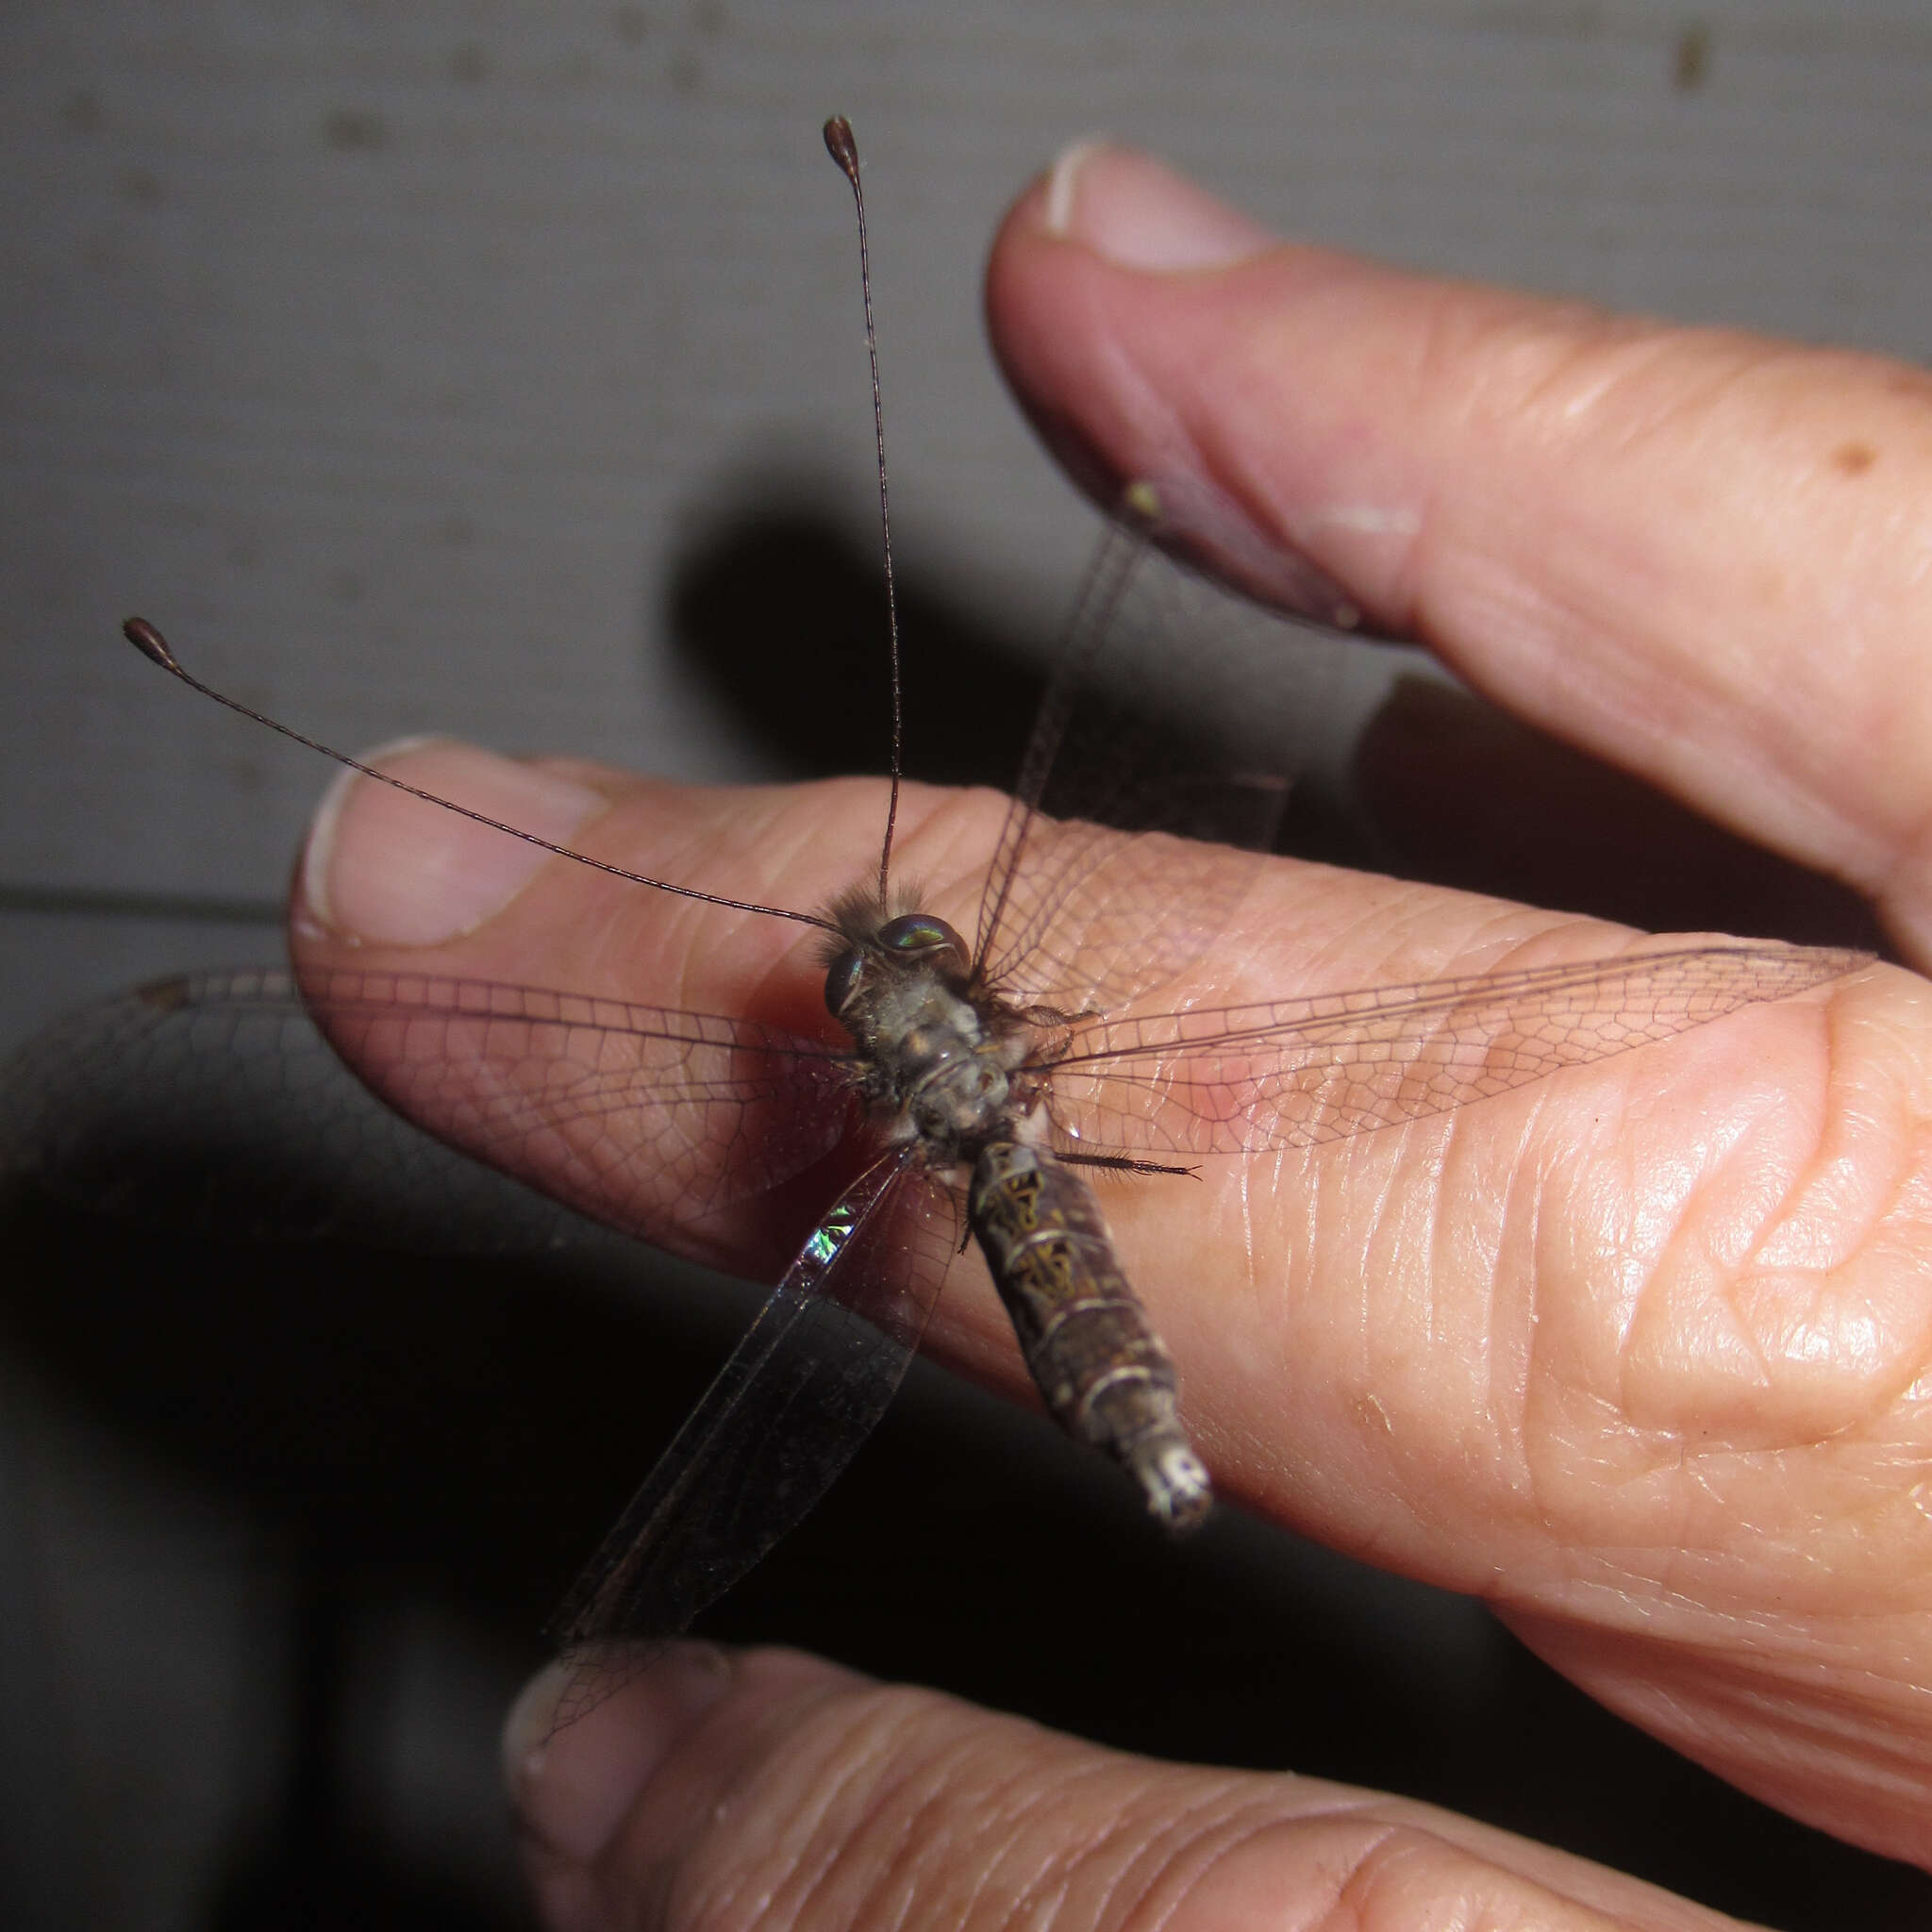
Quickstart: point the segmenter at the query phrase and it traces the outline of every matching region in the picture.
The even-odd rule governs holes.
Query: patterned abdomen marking
[[[1208,1477],[1176,1416],[1177,1372],[1119,1266],[1098,1204],[1083,1180],[1036,1149],[1012,1141],[991,1141],[977,1156],[969,1196],[969,1219],[1018,1334],[1029,1371],[1057,1421],[1071,1434],[1108,1452],[1141,1483],[1152,1511],[1173,1528],[1187,1528],[1203,1519],[1212,1501]]]

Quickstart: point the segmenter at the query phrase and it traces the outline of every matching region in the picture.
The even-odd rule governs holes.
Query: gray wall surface
[[[1755,7],[1698,16],[1657,6],[769,7],[15,7],[4,26],[8,181],[0,628],[8,693],[0,715],[0,1041],[75,995],[202,950],[168,915],[275,903],[324,770],[160,683],[115,635],[129,609],[152,614],[212,679],[345,749],[431,727],[522,752],[570,749],[690,778],[758,777],[785,767],[742,732],[723,674],[670,648],[666,602],[675,572],[709,536],[772,503],[812,506],[869,555],[870,443],[847,205],[817,139],[826,110],[853,117],[866,154],[901,551],[908,573],[991,613],[1054,611],[1093,528],[1006,400],[982,343],[976,277],[997,214],[1066,139],[1100,127],[1159,150],[1284,231],[1445,272],[1922,356],[1928,349],[1931,18],[1918,6]],[[89,893],[139,901],[135,921],[73,908]]]
[[[1924,358],[1932,353],[1932,11],[1876,0],[1745,5],[1115,0],[1117,4],[337,5],[15,0],[0,18],[0,142],[8,189],[0,292],[0,1052],[73,1003],[170,968],[275,956],[274,910],[325,768],[166,683],[117,638],[130,610],[152,616],[208,679],[344,749],[433,728],[520,752],[575,751],[699,781],[812,770],[811,746],[787,747],[679,615],[678,586],[793,555],[871,570],[871,434],[847,197],[819,144],[826,112],[851,116],[865,155],[901,568],[915,591],[976,624],[1047,632],[1095,529],[1005,397],[982,341],[977,277],[999,212],[1066,140],[1100,128],[1158,150],[1282,230],[1425,269]],[[201,1924],[288,1764],[266,1703],[286,1677],[291,1566],[279,1532],[213,1482],[178,1482],[28,1359],[0,1385],[0,1580],[26,1606],[11,1683],[32,1678],[38,1628],[60,1674],[0,1709],[0,1789],[42,1819],[18,1879],[54,1924]],[[466,1924],[515,1913],[487,1754],[520,1658],[450,1611],[374,1610],[355,1641],[384,1660],[395,1742],[364,1782],[404,1863]],[[25,1773],[52,1728],[72,1783]],[[1447,1612],[1447,1649],[1483,1643]]]

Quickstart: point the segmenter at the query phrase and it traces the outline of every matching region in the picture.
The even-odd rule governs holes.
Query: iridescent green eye
[[[863,972],[863,958],[857,950],[842,953],[828,969],[824,988],[825,1005],[834,1017],[840,1017],[858,987]]]
[[[927,914],[914,913],[892,919],[879,927],[876,942],[884,949],[904,955],[950,951],[963,963],[966,950],[958,933],[945,922]]]

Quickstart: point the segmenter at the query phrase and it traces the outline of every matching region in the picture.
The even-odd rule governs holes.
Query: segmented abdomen
[[[1016,1141],[987,1143],[975,1163],[969,1196],[969,1219],[1020,1339],[1027,1365],[1054,1417],[1069,1433],[1108,1452],[1141,1484],[1151,1510],[1173,1528],[1188,1527],[1204,1517],[1212,1501],[1208,1476],[1176,1416],[1177,1371],[1120,1268],[1096,1199],[1083,1180],[1046,1155]]]

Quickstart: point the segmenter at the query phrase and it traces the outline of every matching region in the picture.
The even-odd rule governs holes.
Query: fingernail
[[[1042,223],[1049,234],[1082,243],[1120,267],[1166,274],[1227,267],[1276,246],[1279,239],[1240,212],[1218,200],[1151,158],[1101,138],[1088,137],[1067,146],[1051,166],[1043,201]]]
[[[688,1641],[674,1644],[635,1679],[559,1729],[557,1713],[566,1699],[582,1694],[578,1666],[559,1659],[541,1671],[519,1696],[506,1721],[503,1738],[505,1777],[510,1799],[525,1830],[548,1852],[568,1862],[590,1862],[604,1849],[661,1766],[732,1688],[737,1670],[731,1655],[712,1644]]]
[[[359,942],[414,946],[437,946],[475,928],[503,908],[552,856],[542,848],[345,769],[325,794],[312,821],[301,870],[308,915],[337,936]],[[563,844],[607,802],[599,792],[453,740],[397,740],[363,756],[362,762],[538,838]]]

